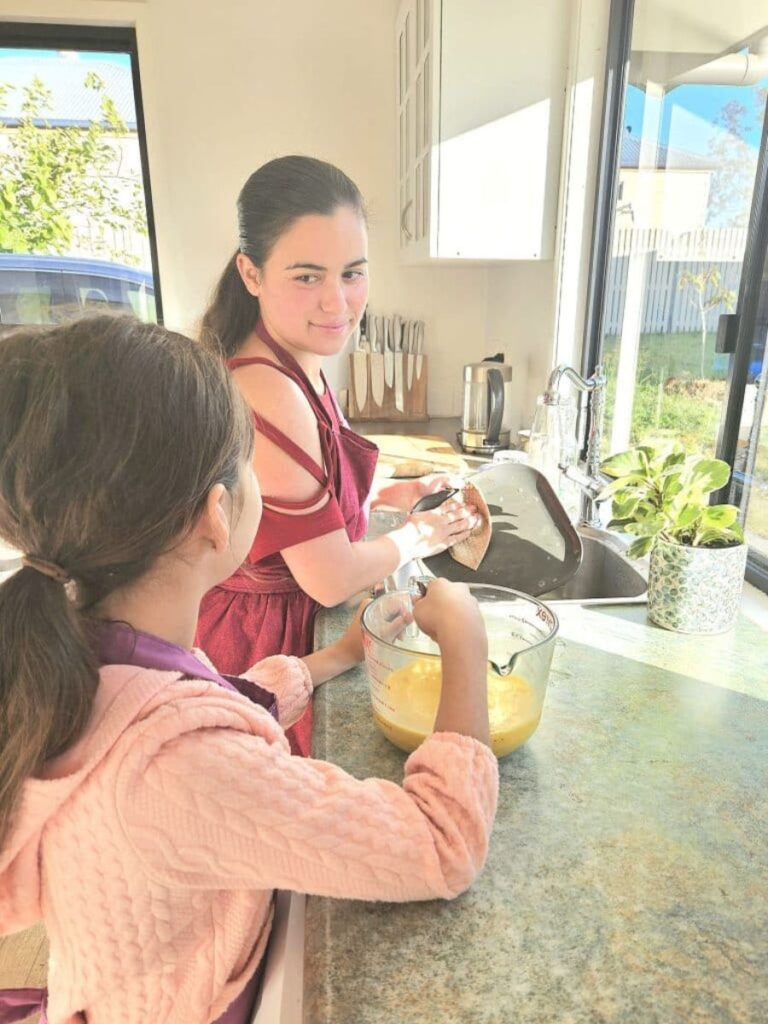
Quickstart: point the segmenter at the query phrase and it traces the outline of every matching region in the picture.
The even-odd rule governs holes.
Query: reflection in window
[[[45,324],[54,322],[53,310],[57,303],[59,290],[58,285],[58,275],[32,271],[8,270],[4,268],[0,256],[0,321],[4,324]]]

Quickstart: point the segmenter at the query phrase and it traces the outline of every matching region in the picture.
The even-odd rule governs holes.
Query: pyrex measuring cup
[[[508,588],[472,584],[469,589],[478,601],[488,634],[489,656],[487,677],[492,749],[497,756],[504,756],[526,741],[537,728],[541,715],[558,626],[556,615],[540,601]],[[407,625],[413,607],[410,591],[402,590],[382,594],[365,609],[362,618],[366,665],[374,719],[381,732],[399,748],[411,752],[433,731],[440,693],[442,663],[438,646],[412,623]]]

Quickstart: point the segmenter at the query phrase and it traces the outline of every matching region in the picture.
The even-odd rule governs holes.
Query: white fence
[[[702,229],[680,235],[658,229],[629,228],[615,232],[608,271],[603,329],[605,334],[620,334],[623,320],[630,270],[636,283],[636,275],[641,275],[643,292],[641,334],[699,332],[701,325],[696,290],[691,286],[679,287],[680,276],[687,271],[696,274],[713,267],[720,271],[720,288],[738,293],[747,232],[744,228]],[[707,329],[716,331],[719,314],[727,311],[723,304],[710,310],[707,315]]]
[[[128,228],[113,228],[95,225],[91,220],[76,225],[72,244],[67,254],[76,257],[107,260],[111,262],[126,263],[148,271],[152,271],[151,254],[148,236]]]

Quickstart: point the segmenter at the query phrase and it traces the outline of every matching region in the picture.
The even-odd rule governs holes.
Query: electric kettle
[[[492,455],[496,450],[509,447],[512,418],[511,386],[512,378],[512,367],[499,360],[504,358],[498,355],[477,363],[467,364],[464,370],[462,428],[458,435],[459,444],[466,453]]]

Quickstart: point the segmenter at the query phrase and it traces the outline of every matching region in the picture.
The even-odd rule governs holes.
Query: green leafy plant
[[[119,141],[130,134],[100,76],[89,70],[83,85],[99,95],[100,119],[90,121],[86,128],[52,126],[46,116],[53,106],[53,93],[38,76],[22,87],[18,125],[6,135],[5,145],[0,148],[0,251],[24,253],[63,253],[71,250],[78,222],[84,219],[95,227],[95,237],[89,238],[95,252],[134,263],[134,259],[111,245],[105,229],[132,229],[143,235],[147,234],[146,214],[141,180],[121,171],[122,158]],[[0,82],[0,111],[4,111],[13,86]]]
[[[744,542],[743,530],[738,521],[739,508],[731,504],[709,505],[708,496],[726,485],[730,476],[730,467],[724,461],[687,454],[679,443],[664,449],[639,446],[612,456],[602,463],[602,472],[613,480],[602,492],[601,498],[613,498],[613,516],[608,528],[637,536],[627,551],[631,557],[642,557],[649,553],[658,539],[682,545],[709,548],[730,546]]]

